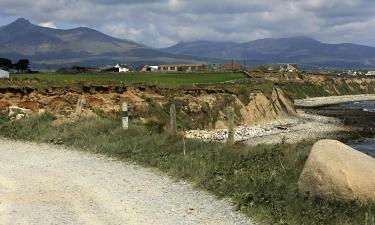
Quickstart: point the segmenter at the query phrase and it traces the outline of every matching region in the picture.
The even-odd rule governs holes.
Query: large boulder
[[[299,192],[307,196],[330,200],[328,201],[337,200],[341,201],[356,200],[363,202],[375,201],[375,159],[352,148],[344,144],[334,140],[321,140],[314,144],[299,180]]]

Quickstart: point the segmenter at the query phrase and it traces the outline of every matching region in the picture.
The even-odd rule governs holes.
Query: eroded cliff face
[[[220,90],[191,89],[177,90],[163,89],[155,87],[124,87],[120,88],[106,87],[95,87],[88,89],[83,89],[80,91],[72,90],[68,88],[51,89],[13,88],[2,88],[0,91],[0,110],[5,110],[10,106],[17,106],[37,112],[38,110],[43,109],[53,114],[57,117],[56,123],[61,123],[73,121],[75,117],[76,105],[78,100],[83,98],[86,102],[82,114],[83,117],[107,116],[120,116],[121,104],[124,101],[129,104],[129,112],[131,119],[146,123],[155,123],[166,129],[169,119],[168,115],[170,103],[175,103],[177,108],[178,120],[179,125],[188,129],[203,129],[226,128],[227,114],[229,106],[234,107],[235,113],[235,121],[237,125],[250,125],[268,122],[274,120],[296,115],[294,107],[293,100],[289,97],[280,89],[274,88],[271,95],[267,96],[264,92],[258,91],[250,92],[247,102],[242,102],[238,96],[234,93],[230,93]]]

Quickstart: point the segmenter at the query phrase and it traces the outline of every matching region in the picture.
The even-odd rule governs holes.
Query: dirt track
[[[218,200],[206,193],[197,191],[187,184],[174,182],[169,178],[151,170],[84,153],[51,146],[17,142],[0,139],[0,224],[34,224],[116,224],[120,225],[131,224],[155,224],[159,225],[196,224],[253,224],[246,217],[233,211],[229,203]]]

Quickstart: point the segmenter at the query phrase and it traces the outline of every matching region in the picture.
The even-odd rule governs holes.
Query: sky
[[[83,26],[92,28],[118,38],[129,39],[153,47],[166,47],[182,41],[186,42],[200,40],[244,42],[262,38],[273,38],[299,36],[308,36],[329,43],[339,43],[348,42],[375,46],[375,0],[369,0],[31,0],[0,0],[0,26],[5,25],[18,18],[24,18],[42,26],[65,29]]]

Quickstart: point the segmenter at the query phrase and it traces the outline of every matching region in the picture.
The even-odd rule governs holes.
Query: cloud
[[[324,41],[333,42],[352,42],[375,45],[373,38],[375,27],[375,5],[373,0],[223,0],[58,0],[54,1],[46,0],[0,0],[1,4],[0,15],[6,16],[23,17],[30,19],[34,22],[53,27],[56,24],[67,23],[70,27],[79,26],[87,26],[120,38],[130,39],[154,47],[163,47],[182,41],[204,40],[245,42],[260,38],[305,35]]]
[[[44,23],[39,23],[38,25],[43,27],[56,28],[58,27],[52,22],[42,22]]]

